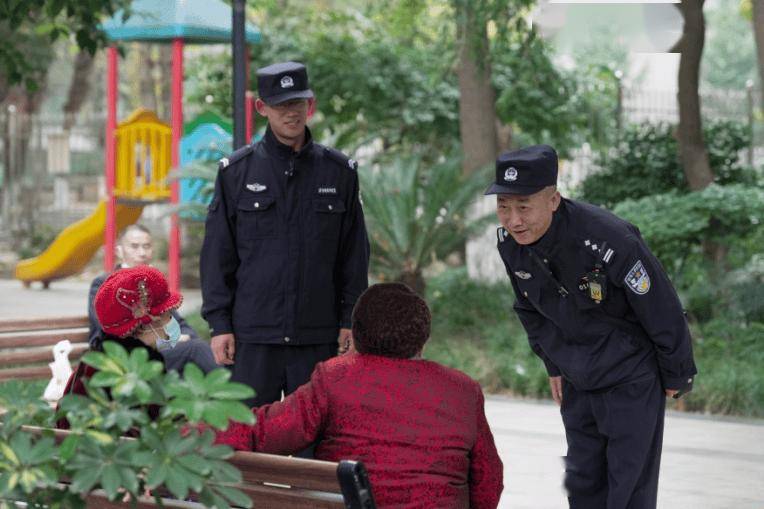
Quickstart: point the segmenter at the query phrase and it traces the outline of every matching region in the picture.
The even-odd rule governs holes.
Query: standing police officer
[[[542,359],[549,375],[553,398],[560,406],[568,444],[565,483],[572,509],[655,509],[662,442],[665,396],[677,397],[690,390],[696,373],[689,331],[680,301],[658,260],[652,255],[636,227],[596,206],[561,198],[556,186],[558,166],[557,155],[550,146],[540,145],[502,154],[496,162],[496,180],[484,194],[497,194],[497,214],[502,227],[498,229],[498,248],[516,295],[515,310],[526,331],[531,348]]]
[[[288,395],[309,379],[315,364],[333,356],[350,348],[351,312],[356,300],[368,285],[369,246],[360,202],[356,162],[339,152],[314,142],[306,123],[316,104],[304,64],[285,62],[259,69],[257,111],[268,119],[266,133],[259,142],[242,148],[220,162],[213,200],[209,207],[200,267],[203,299],[202,314],[212,329],[212,347],[217,363],[234,365],[232,379],[252,386],[257,396],[247,403],[254,406],[280,400],[282,390]]]

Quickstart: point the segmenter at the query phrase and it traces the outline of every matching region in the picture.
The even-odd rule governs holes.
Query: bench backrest
[[[339,479],[346,474],[348,462],[339,463],[250,452],[237,452],[227,461],[241,470],[243,481],[236,486],[250,497],[255,508],[304,509],[339,509],[347,507],[353,509],[375,509],[373,504],[360,505],[350,502],[347,506],[345,500],[356,501],[365,498],[347,486],[354,483],[349,479]],[[153,499],[141,498],[134,507],[129,503],[109,502],[102,491],[95,491],[89,495],[87,508],[122,508],[127,507],[150,508],[157,507]],[[174,500],[164,500],[164,507],[191,508],[201,508],[199,504]],[[56,438],[59,443],[71,433],[66,430],[52,430]],[[28,426],[26,430],[35,434],[42,433],[46,429]],[[345,486],[344,496],[341,484]]]
[[[0,381],[15,379],[43,379],[51,377],[51,370],[47,364],[53,361],[52,347],[61,340],[68,339],[72,344],[72,350],[68,357],[74,368],[75,362],[88,347],[88,316],[41,318],[29,319],[0,319]]]

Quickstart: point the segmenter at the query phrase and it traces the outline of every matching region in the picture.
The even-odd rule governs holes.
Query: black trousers
[[[231,380],[249,385],[256,391],[255,397],[244,401],[250,408],[281,400],[282,390],[287,396],[309,380],[315,365],[336,355],[338,347],[336,340],[331,343],[299,346],[270,345],[236,342],[233,371]]]
[[[565,483],[571,509],[656,509],[657,493],[665,408],[665,394],[658,376],[649,379],[626,384],[601,392],[578,391],[569,383],[563,382],[563,398],[561,410],[568,446]]]

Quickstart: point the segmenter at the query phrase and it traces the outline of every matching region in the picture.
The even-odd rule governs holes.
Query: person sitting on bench
[[[227,430],[218,433],[216,442],[230,445],[236,449],[279,454],[293,454],[316,441],[315,458],[328,461],[355,460],[363,462],[369,474],[373,495],[379,507],[445,507],[496,508],[503,488],[503,467],[485,416],[483,395],[479,384],[461,372],[422,358],[423,347],[430,334],[431,316],[425,301],[404,284],[385,283],[372,286],[360,296],[352,314],[352,332],[355,351],[318,364],[309,382],[280,402],[253,408],[257,421],[253,426],[232,421]]]
[[[209,343],[199,338],[197,333],[176,310],[172,310],[172,315],[181,327],[181,342],[174,349],[162,352],[167,369],[182,372],[186,362],[193,362],[206,373],[218,367],[215,361]],[[115,250],[120,263],[116,270],[144,265],[151,265],[153,258],[153,240],[151,232],[144,226],[139,224],[134,224],[127,227],[118,241]],[[89,329],[89,342],[91,346],[100,339],[101,331],[93,305],[94,297],[106,278],[108,274],[101,274],[92,281],[89,293],[88,305]]]
[[[173,311],[179,307],[183,296],[170,290],[163,274],[159,270],[144,265],[132,268],[121,269],[108,276],[98,290],[93,300],[94,311],[101,326],[102,332],[90,346],[91,350],[103,352],[103,341],[118,341],[129,353],[137,348],[145,348],[148,352],[150,360],[158,361],[165,365],[165,361],[162,353],[173,350],[179,343],[180,335],[180,326],[173,316]],[[96,373],[97,369],[81,361],[77,368],[70,377],[64,390],[64,395],[71,394],[88,395],[84,382]],[[69,429],[69,422],[63,417],[56,422],[56,427],[60,429]],[[153,418],[158,415],[159,408],[151,405],[148,412]]]

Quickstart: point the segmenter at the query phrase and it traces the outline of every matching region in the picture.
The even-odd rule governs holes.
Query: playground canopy
[[[102,27],[110,41],[168,41],[179,38],[190,44],[231,43],[231,28],[232,12],[231,7],[220,0],[134,0],[131,5],[129,18],[123,22],[123,11],[119,11],[112,17],[103,23]],[[259,43],[261,38],[260,30],[247,22],[245,30],[246,43]]]

